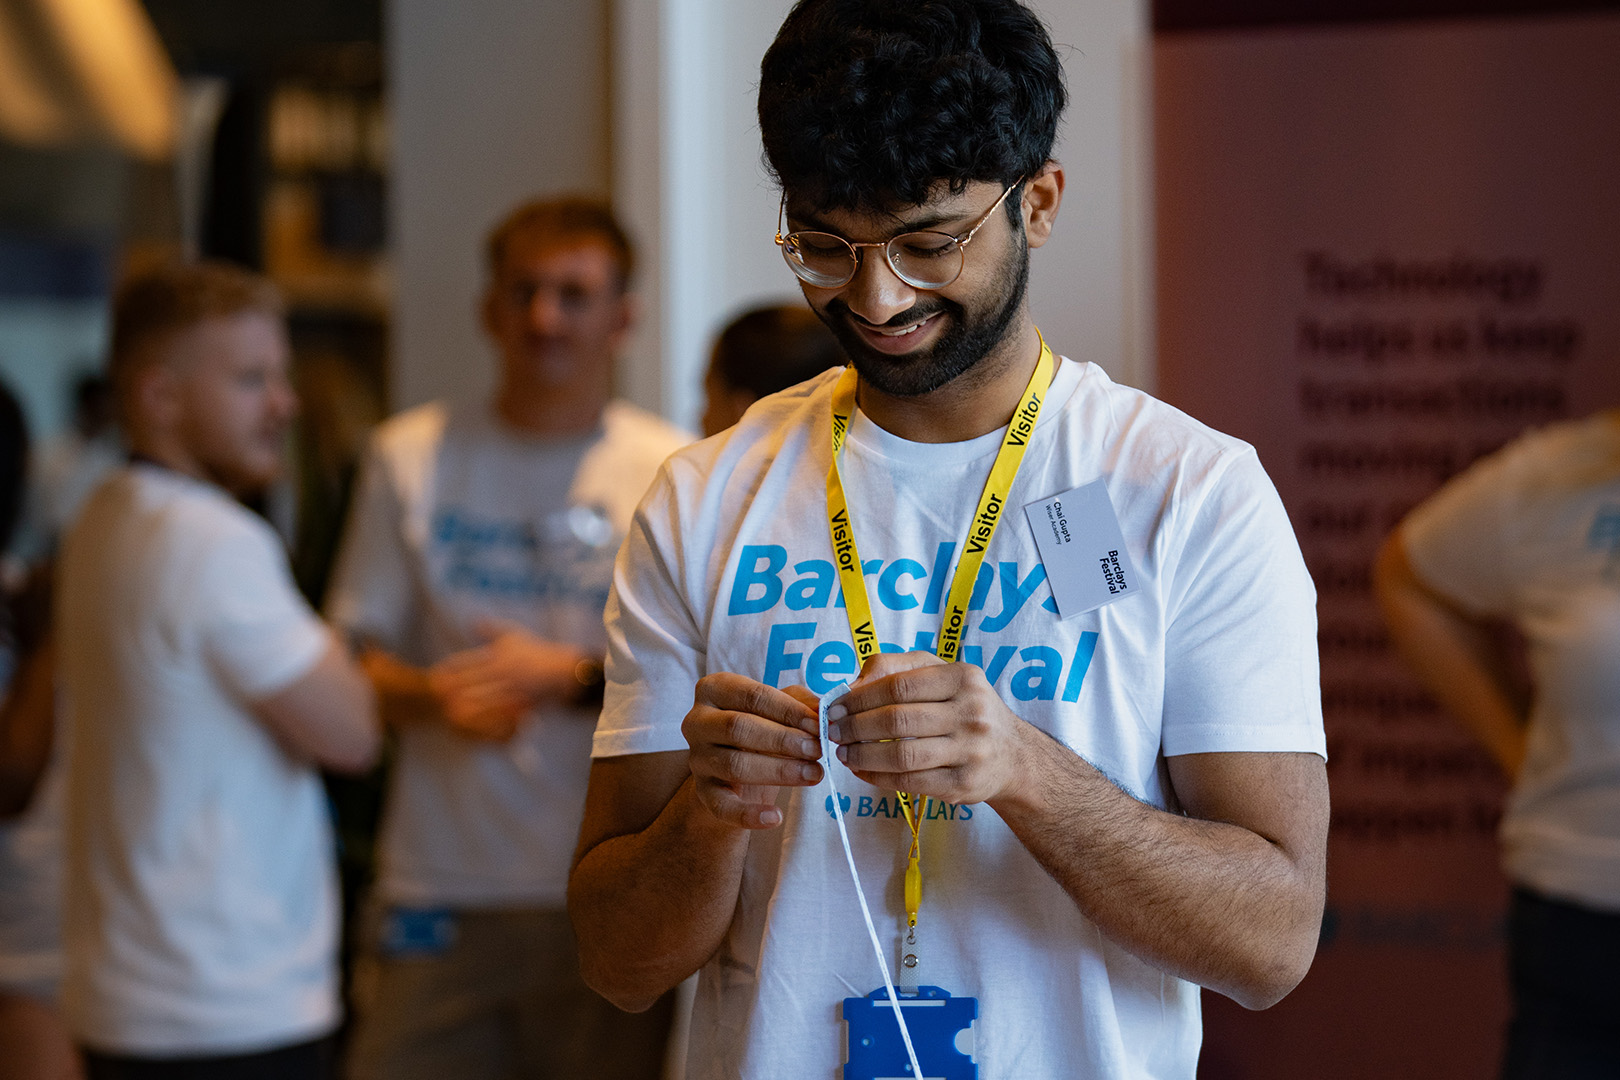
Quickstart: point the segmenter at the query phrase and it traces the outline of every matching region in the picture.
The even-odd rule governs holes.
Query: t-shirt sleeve
[[[661,471],[636,513],[616,559],[613,583],[605,613],[608,642],[603,709],[593,741],[593,758],[688,749],[680,724],[691,705],[694,686],[706,671],[706,655],[701,634],[681,585],[680,546],[673,541],[679,536],[672,487],[667,469]]]
[[[290,686],[314,668],[332,641],[329,631],[295,587],[284,551],[270,530],[245,527],[230,530],[212,545],[198,568],[195,594],[204,611],[200,621],[203,651],[211,669],[232,694],[248,702],[262,700]]]
[[[1167,628],[1162,748],[1166,756],[1214,752],[1310,752],[1327,757],[1321,703],[1314,588],[1280,499],[1252,450],[1244,450],[1219,475],[1186,526],[1173,570],[1167,576]]]
[[[1511,449],[1483,458],[1446,484],[1413,510],[1401,524],[1401,536],[1415,574],[1425,584],[1474,615],[1502,614],[1511,607],[1510,559],[1506,557],[1504,525],[1513,486],[1514,457]]]
[[[405,653],[413,614],[413,597],[410,561],[404,538],[404,509],[385,456],[374,441],[362,461],[341,543],[325,600],[326,614],[336,628],[351,638],[362,638],[394,653]]]

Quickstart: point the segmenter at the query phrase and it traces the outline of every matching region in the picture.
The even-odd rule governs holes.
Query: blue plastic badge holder
[[[973,1059],[973,1026],[979,1009],[976,998],[954,997],[939,987],[921,985],[915,993],[900,993],[899,1001],[925,1080],[978,1080],[978,1068]],[[894,1009],[883,986],[865,997],[843,998],[842,1014],[846,1027],[847,1049],[843,1080],[914,1080]]]

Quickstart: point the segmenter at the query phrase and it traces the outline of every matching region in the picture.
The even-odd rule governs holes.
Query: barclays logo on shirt
[[[606,605],[615,537],[603,510],[587,506],[569,506],[534,520],[481,515],[461,507],[449,506],[439,510],[429,533],[439,582],[446,590],[511,600],[571,603],[600,609]]]
[[[791,611],[846,607],[832,560],[810,559],[794,563],[792,581],[784,581],[788,552],[782,544],[746,545],[741,548],[727,607],[728,616],[763,614],[781,605]],[[930,568],[911,558],[861,560],[864,576],[877,576],[876,604],[891,611],[921,610],[925,614],[939,614],[957,544],[943,541],[937,548]],[[1046,569],[1038,562],[1025,576],[1015,562],[984,563],[980,568],[969,604],[969,612],[984,610],[994,585],[998,584],[1002,603],[996,615],[983,617],[976,627],[984,633],[995,633],[1007,627],[1046,580]],[[1058,609],[1049,592],[1041,607],[1055,615]]]
[[[890,796],[860,796],[858,800],[852,800],[850,795],[839,792],[839,805],[846,818],[903,818],[903,812],[898,799]],[[925,820],[967,821],[973,818],[973,807],[965,804],[954,804],[931,798],[927,800]],[[828,794],[823,801],[823,808],[829,817],[835,818],[832,796]]]

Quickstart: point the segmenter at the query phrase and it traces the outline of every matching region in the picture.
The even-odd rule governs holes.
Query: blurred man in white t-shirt
[[[337,899],[332,833],[317,769],[364,770],[379,749],[372,690],[360,670],[295,589],[284,549],[271,527],[237,500],[261,493],[280,473],[284,435],[296,409],[279,297],[267,280],[223,263],[166,266],[128,282],[115,305],[111,364],[133,457],[91,497],[64,544],[58,612],[61,681],[72,711],[66,876],[64,1009],[93,1080],[154,1076],[318,1078],[330,1075],[330,1036],[338,1024]]]
[[[606,205],[578,198],[533,202],[511,212],[489,235],[482,322],[500,361],[494,400],[420,406],[381,426],[366,456],[327,604],[330,615],[357,642],[377,688],[384,721],[398,736],[379,845],[378,876],[356,976],[356,1030],[349,1064],[353,1080],[397,1080],[526,1076],[657,1077],[662,1059],[669,1009],[627,1017],[583,985],[565,909],[567,867],[580,823],[606,643],[602,622],[613,558],[636,504],[664,458],[688,440],[683,432],[612,396],[614,360],[631,324],[631,247]]]

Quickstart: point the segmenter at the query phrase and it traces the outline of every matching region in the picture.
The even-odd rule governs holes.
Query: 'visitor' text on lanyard
[[[973,589],[998,523],[1005,512],[1010,491],[1035,428],[1056,360],[1037,330],[1040,346],[1039,360],[1008,425],[971,522],[949,593],[935,651],[942,660],[955,663],[959,654]],[[832,464],[827,475],[827,507],[830,535],[858,662],[861,666],[880,649],[841,475],[840,461],[854,411],[858,378],[854,366],[846,368],[834,389],[831,410]],[[915,927],[921,898],[920,827],[928,806],[918,807],[912,794],[896,793],[912,835],[905,885],[908,926]]]

